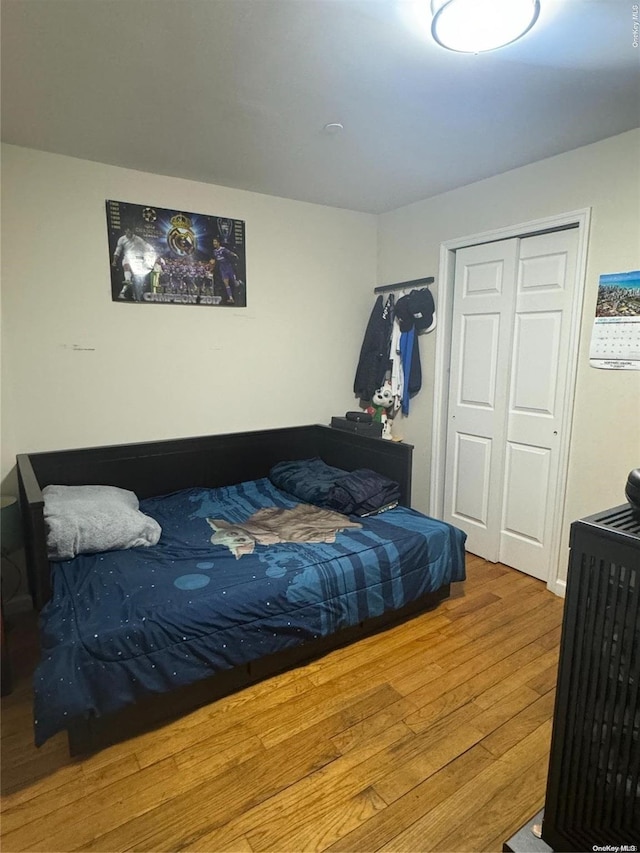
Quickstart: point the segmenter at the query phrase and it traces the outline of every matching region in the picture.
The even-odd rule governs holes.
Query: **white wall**
[[[640,466],[640,371],[607,371],[590,368],[588,354],[600,273],[640,269],[640,131],[636,130],[494,177],[386,214],[379,218],[378,277],[380,281],[407,280],[438,273],[440,244],[445,241],[587,207],[592,213],[575,404],[563,529],[560,579],[564,578],[570,521],[624,502],[624,485],[629,469]],[[413,401],[409,417],[393,428],[417,446],[414,461],[414,506],[426,512],[429,501],[429,487],[435,342],[437,331],[420,339],[425,390]]]
[[[622,502],[625,474],[640,463],[640,372],[597,371],[588,367],[588,348],[600,273],[640,268],[640,131],[634,131],[463,188],[378,217],[133,171],[10,146],[2,146],[2,492],[15,493],[15,453],[327,421],[330,416],[355,407],[351,387],[362,337],[373,301],[372,285],[437,274],[441,242],[585,207],[593,208],[563,540],[566,547],[570,520]],[[111,302],[104,202],[108,198],[245,219],[247,230],[248,309],[120,304]],[[414,444],[414,506],[428,510],[435,332],[420,338],[424,389],[412,402],[410,417],[394,424],[394,431]]]
[[[376,220],[373,216],[128,170],[6,145],[2,147],[2,401],[2,492],[15,493],[13,469],[17,452],[128,442],[322,422],[355,406],[351,390],[362,336],[373,300],[376,257]],[[105,206],[106,198],[241,219],[246,221],[248,309],[113,303],[111,299]]]

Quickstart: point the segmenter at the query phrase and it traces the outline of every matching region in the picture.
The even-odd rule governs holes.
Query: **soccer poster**
[[[112,296],[113,301],[146,304],[175,304],[246,307],[245,223],[241,220],[117,201],[107,200],[106,204]]]

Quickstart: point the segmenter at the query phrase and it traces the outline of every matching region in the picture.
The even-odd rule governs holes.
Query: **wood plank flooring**
[[[3,851],[292,851],[494,851],[543,806],[563,604],[540,582],[501,565],[467,555],[467,581],[453,586],[452,597],[427,614],[198,710],[179,720],[79,761],[68,758],[66,738],[59,734],[38,751],[32,744],[30,679],[36,647],[33,625],[16,626],[9,637],[16,670],[15,692],[2,700],[2,809],[1,844]]]

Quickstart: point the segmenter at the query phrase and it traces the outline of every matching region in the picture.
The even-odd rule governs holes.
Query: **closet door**
[[[562,509],[562,496],[557,494],[559,458],[565,427],[563,420],[567,374],[569,327],[576,270],[578,233],[576,229],[523,238],[520,242],[515,304],[514,329],[510,371],[504,475],[499,561],[547,581],[552,547]]]
[[[461,249],[456,254],[455,286],[448,415],[445,491],[445,519],[467,532],[467,550],[494,562],[499,558],[506,421],[505,416],[509,374],[505,369],[511,355],[514,306],[514,282],[517,268],[518,238]]]
[[[554,538],[558,535],[562,500],[557,491],[567,374],[569,328],[576,269],[578,231],[568,230],[470,247],[457,252],[449,395],[445,498],[445,519],[468,532],[467,550],[492,561],[500,561],[546,581]]]

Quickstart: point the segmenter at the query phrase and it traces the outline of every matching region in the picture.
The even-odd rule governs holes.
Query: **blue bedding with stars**
[[[236,557],[229,546],[213,541],[209,517],[239,524],[264,507],[294,508],[297,502],[266,479],[211,490],[193,489],[140,502],[140,510],[158,520],[163,533],[157,546],[87,555],[53,565],[53,596],[41,613],[42,658],[34,678],[35,735],[38,746],[75,718],[113,713],[150,694],[161,693],[205,679],[215,673],[309,641],[402,606],[450,582],[464,580],[464,534],[456,528],[401,506],[370,518],[355,518],[363,527],[339,532],[333,544],[284,543],[255,546],[254,552]]]

